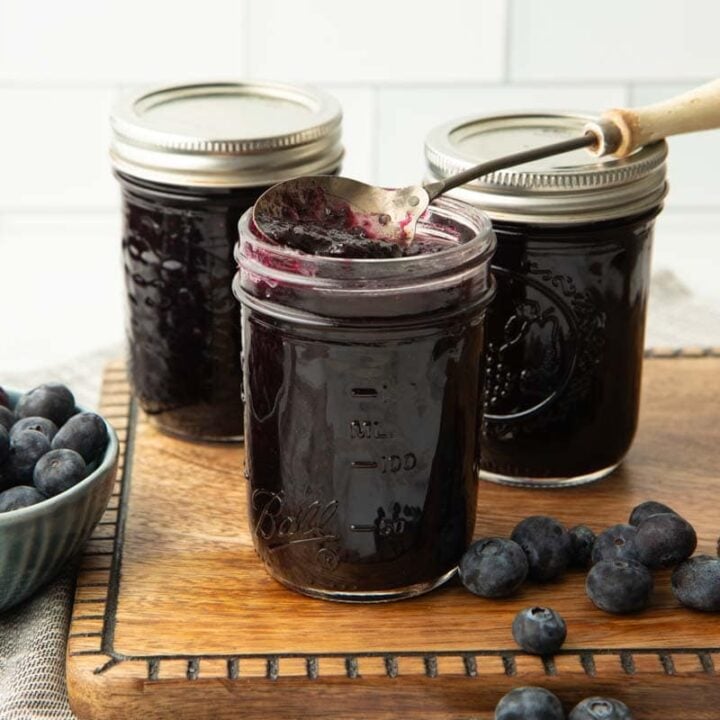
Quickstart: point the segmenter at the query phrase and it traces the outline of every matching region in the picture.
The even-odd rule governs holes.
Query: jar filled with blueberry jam
[[[246,468],[250,525],[257,552],[274,579],[299,592],[329,599],[369,602],[406,597],[427,591],[450,578],[472,537],[476,504],[485,312],[494,288],[489,268],[495,241],[487,216],[469,205],[441,199],[422,218],[412,245],[403,247],[351,233],[326,216],[314,227],[291,220],[260,231],[247,212],[241,219],[234,290],[243,307]]]
[[[596,158],[582,150],[494,173],[450,193],[488,212],[498,239],[493,269],[499,291],[488,315],[481,477],[501,483],[563,487],[604,478],[620,464],[630,447],[637,427],[653,227],[666,193],[666,143],[660,142],[638,149],[626,159]],[[540,113],[467,118],[450,122],[431,130],[425,148],[430,178],[437,179],[498,156],[580,135],[590,118],[579,114],[544,114]]]
[[[275,84],[219,83],[162,88],[129,94],[118,102],[111,117],[113,136],[111,154],[114,170],[122,188],[123,226],[122,246],[127,293],[127,328],[131,382],[142,408],[162,431],[191,440],[235,441],[243,438],[240,311],[230,289],[235,269],[233,254],[238,220],[266,188],[282,180],[305,174],[336,173],[343,154],[340,138],[341,110],[334,98],[313,88]]]

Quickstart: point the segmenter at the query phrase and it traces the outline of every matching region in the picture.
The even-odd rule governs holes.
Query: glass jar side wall
[[[256,548],[271,574],[281,582],[304,593],[328,598],[364,601],[408,596],[427,591],[447,578],[471,540],[475,519],[483,341],[483,312],[428,327],[382,330],[369,322],[366,328],[311,328],[279,321],[247,306],[242,309],[246,363],[253,371],[246,373],[246,461],[250,516]]]
[[[598,478],[611,471],[628,452],[637,426],[653,227],[659,208],[648,214],[618,221],[555,228],[495,222],[498,245],[493,267],[499,291],[488,313],[488,344],[481,466],[483,477],[501,482],[539,484],[570,484]]]
[[[118,174],[123,193],[123,227],[122,246],[127,294],[127,331],[131,380],[142,407],[163,431],[186,438],[208,440],[241,440],[243,432],[240,310],[230,288],[236,267],[233,256],[239,218],[266,188],[230,189],[181,188],[143,181]]]

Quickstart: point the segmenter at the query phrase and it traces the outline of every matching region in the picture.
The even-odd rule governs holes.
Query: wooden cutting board
[[[102,409],[119,431],[125,456],[111,505],[86,548],[78,581],[68,646],[67,675],[72,707],[82,720],[223,719],[246,718],[251,720],[431,718],[437,720],[489,718],[498,699],[513,686],[542,685],[556,692],[568,709],[585,696],[605,693],[622,699],[634,709],[636,720],[668,718],[688,720],[718,718],[720,703],[720,616],[681,609],[671,595],[668,572],[658,574],[652,607],[636,616],[612,617],[594,608],[585,595],[583,573],[572,573],[560,582],[543,586],[528,584],[519,596],[505,601],[483,601],[453,583],[421,598],[382,605],[336,604],[295,595],[268,578],[254,553],[246,521],[242,447],[193,444],[165,437],[153,429],[131,399],[123,365],[116,362],[106,372]],[[585,521],[595,529],[626,520],[631,507],[650,497],[670,504],[696,525],[700,552],[714,553],[720,526],[720,352],[657,353],[645,363],[641,429],[626,463],[607,480],[580,489],[524,490],[481,483],[478,523],[477,534],[508,535],[518,519],[531,514],[552,514],[569,524]],[[542,659],[524,654],[513,643],[509,627],[517,610],[532,604],[548,604],[563,613],[568,625],[567,643],[557,656]]]

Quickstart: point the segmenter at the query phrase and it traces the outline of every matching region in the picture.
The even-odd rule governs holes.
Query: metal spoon
[[[272,220],[291,220],[323,223],[323,219],[330,215],[343,217],[348,225],[362,227],[370,238],[409,246],[414,237],[417,221],[434,199],[452,189],[492,172],[586,147],[596,156],[611,154],[624,158],[638,147],[668,136],[720,127],[720,80],[716,80],[667,101],[636,109],[616,109],[605,112],[597,122],[588,123],[582,136],[509,155],[479,164],[448,178],[432,183],[389,189],[373,186],[348,178],[333,176],[311,176],[298,178],[277,184],[265,192],[256,202],[253,213],[254,222],[263,231]]]

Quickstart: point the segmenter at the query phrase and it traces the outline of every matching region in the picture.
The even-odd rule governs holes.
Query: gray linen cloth
[[[69,568],[59,578],[22,605],[0,616],[0,720],[76,720],[68,704],[65,683],[64,664],[66,640],[72,599],[73,573]],[[701,302],[668,271],[654,275],[648,316],[647,347],[720,347],[720,308],[717,303]],[[77,361],[71,365],[23,375],[2,375],[2,382],[12,387],[30,387],[51,379],[66,382],[75,392],[79,402],[91,407],[97,404],[103,365],[110,359],[119,356],[121,350],[114,348]]]

